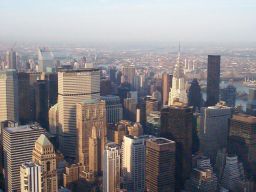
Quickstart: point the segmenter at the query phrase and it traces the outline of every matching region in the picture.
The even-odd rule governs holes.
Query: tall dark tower
[[[47,81],[45,80],[38,80],[35,84],[35,110],[36,121],[44,128],[48,129],[48,108],[49,104],[48,99],[48,92]]]
[[[172,140],[176,142],[176,161],[175,180],[176,178],[175,185],[175,191],[179,191],[183,188],[184,183],[190,176],[191,169],[192,165],[192,125],[193,112],[192,107],[188,107],[184,105],[177,106],[173,104],[172,106],[164,107],[161,111],[161,119],[160,136]]]
[[[219,86],[220,82],[220,63],[221,57],[218,55],[208,55],[208,59],[207,78],[207,98],[206,105],[209,106],[213,106],[217,104],[219,100],[219,96],[220,88]]]

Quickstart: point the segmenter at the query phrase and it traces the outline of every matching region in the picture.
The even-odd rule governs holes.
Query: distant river
[[[239,92],[244,92],[248,94],[249,92],[249,87],[244,86],[242,83],[243,82],[233,82],[232,84],[236,87],[236,91]],[[239,99],[241,98],[237,98],[236,101],[236,106],[237,106],[241,105],[243,108],[244,111],[246,109],[247,99],[245,100]],[[220,88],[225,88],[229,83],[228,81],[221,81]],[[206,92],[203,92],[203,99],[206,100]]]

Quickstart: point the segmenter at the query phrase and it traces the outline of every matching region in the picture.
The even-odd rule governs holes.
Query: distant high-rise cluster
[[[179,51],[178,57],[164,53],[159,54],[123,51],[118,56],[109,50],[102,54],[83,48],[74,49],[68,58],[48,48],[38,48],[37,55],[22,57],[23,51],[11,49],[4,57],[0,55],[0,188],[8,192],[19,191],[23,192],[92,191],[115,192],[226,192],[255,192],[256,170],[256,101],[256,91],[250,88],[246,109],[235,104],[241,104],[237,97],[246,97],[248,92],[242,92],[237,85],[238,78],[233,81],[221,82],[221,78],[227,71],[220,71],[220,55],[209,55],[206,69],[205,57],[192,56],[190,51],[182,58]]]

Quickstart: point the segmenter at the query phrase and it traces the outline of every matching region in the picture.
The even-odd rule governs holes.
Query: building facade
[[[58,190],[57,167],[56,162],[56,156],[54,147],[47,137],[43,134],[41,134],[36,141],[35,144],[32,155],[32,161],[42,167],[42,174],[43,187],[44,191],[51,192],[57,192]]]
[[[0,122],[7,120],[10,120],[18,122],[19,121],[18,110],[19,112],[18,91],[18,84],[17,73],[15,70],[11,69],[10,70],[0,71]]]
[[[145,190],[145,174],[146,152],[146,141],[147,137],[141,136],[143,137],[124,136],[123,142],[122,145],[122,172],[124,183],[124,188],[132,192],[134,191],[139,192],[144,192]]]
[[[166,191],[170,192],[174,192],[175,190],[175,142],[164,138],[151,138],[146,141],[146,190],[152,192]]]
[[[60,142],[60,149],[64,155],[68,157],[75,158],[76,156],[76,143],[77,145],[76,138],[77,133],[76,124],[76,104],[84,100],[89,99],[100,99],[100,73],[99,69],[84,69],[82,70],[64,71],[58,72],[58,102],[60,133],[59,132]]]
[[[106,112],[106,108],[105,101],[101,100],[92,99],[88,99],[77,104],[77,111],[76,115],[77,119],[77,162],[85,166],[87,171],[91,171],[96,175],[103,171],[102,165],[101,165],[103,157],[104,147],[107,141],[107,135]]]
[[[161,109],[161,121],[160,136],[175,141],[176,145],[176,168],[175,172],[176,184],[176,190],[180,190],[183,186],[187,178],[189,178],[192,167],[192,126],[193,111],[192,107],[182,106],[169,106]]]
[[[119,96],[109,95],[105,96],[102,96],[101,99],[105,101],[106,105],[106,109],[107,121],[108,124],[115,124],[121,120],[123,119],[123,108],[121,103],[120,100]]]
[[[183,103],[186,104],[188,103],[188,101],[186,89],[186,85],[185,81],[184,72],[180,58],[180,54],[179,52],[176,63],[174,70],[172,81],[172,85],[169,94],[169,98],[168,105],[173,105],[175,101],[178,101]]]
[[[223,105],[218,105],[214,106],[202,108],[201,107],[200,120],[200,128],[199,132],[200,144],[201,151],[207,156],[211,158],[212,163],[215,164],[215,160],[218,150],[220,150],[223,148],[227,148],[228,134],[229,124],[229,120],[231,117],[231,108]]]
[[[104,165],[103,172],[103,191],[106,192],[118,192],[120,189],[120,165],[120,146],[114,143],[109,143],[107,144],[106,144],[104,152]]]
[[[21,192],[42,192],[43,190],[42,174],[42,170],[41,166],[38,165],[31,162],[24,162],[20,167],[20,178],[21,188],[20,186]]]
[[[218,55],[208,55],[208,59],[207,76],[207,98],[206,105],[208,106],[212,106],[216,105],[219,101],[220,87],[220,63],[221,57]]]
[[[16,191],[14,190],[20,191],[20,165],[25,162],[31,161],[34,144],[38,137],[46,131],[37,124],[33,124],[31,125],[17,126],[3,129],[3,139],[4,161],[4,166],[6,179],[4,180],[6,181],[5,185],[7,189],[6,191],[11,192]]]

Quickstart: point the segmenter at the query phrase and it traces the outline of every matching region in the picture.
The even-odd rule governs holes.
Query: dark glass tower
[[[193,79],[193,82],[192,80],[191,85],[189,89],[188,96],[188,105],[193,107],[193,111],[197,110],[196,109],[200,110],[201,107],[203,102],[202,103],[202,98],[201,89],[199,84],[197,80],[198,79]]]
[[[45,80],[38,80],[36,84],[35,85],[35,107],[36,105],[35,109],[36,121],[44,128],[48,129],[48,108],[49,104],[48,99],[48,90],[47,81]]]
[[[220,82],[220,63],[221,57],[218,55],[208,55],[208,59],[207,76],[207,98],[206,105],[209,106],[213,106],[217,104],[219,100],[219,96],[220,88],[219,86]]]
[[[162,109],[161,112],[161,119],[160,136],[167,138],[176,142],[176,167],[175,174],[176,191],[180,191],[182,188],[186,179],[190,178],[190,174],[192,165],[192,125],[193,112],[192,107],[180,106],[170,106]]]

